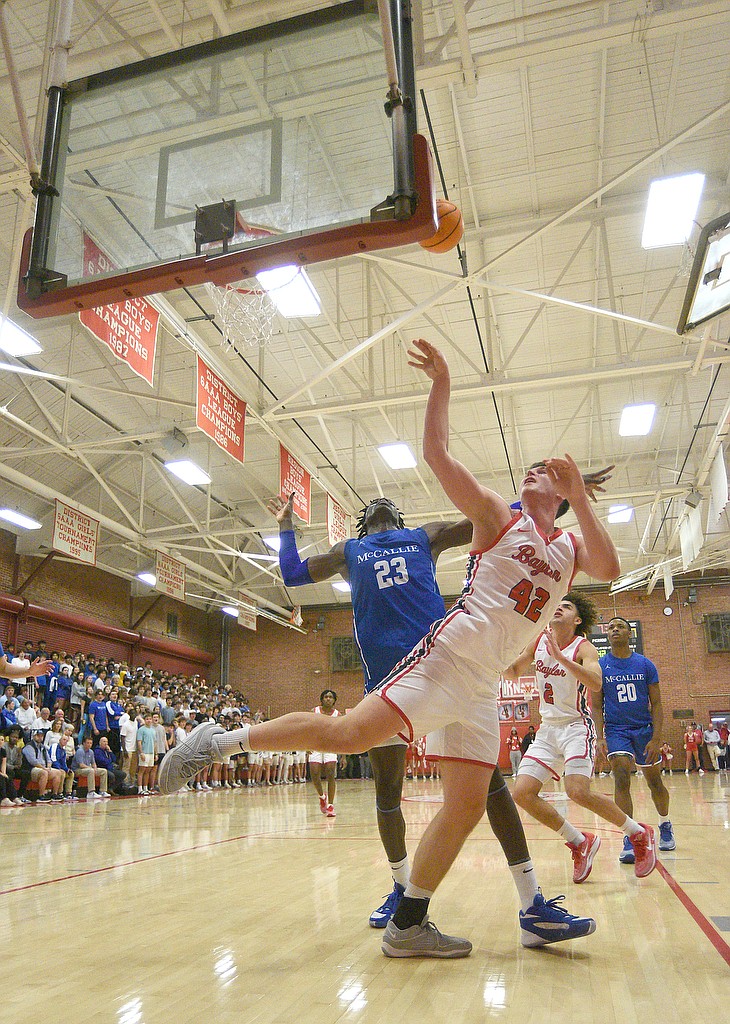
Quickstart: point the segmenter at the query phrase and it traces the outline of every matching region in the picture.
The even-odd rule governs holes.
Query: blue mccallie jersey
[[[631,727],[641,727],[651,723],[651,706],[649,700],[649,685],[659,683],[658,674],[655,664],[639,653],[632,653],[629,658],[617,658],[609,650],[600,660],[603,678],[603,707],[604,721],[606,725],[625,725]]]
[[[432,623],[444,616],[445,606],[436,582],[435,567],[427,534],[422,528],[386,531],[347,541],[345,545],[345,556],[352,593],[355,638],[362,658],[365,675],[365,689],[368,693],[377,686],[397,663],[426,635]]]

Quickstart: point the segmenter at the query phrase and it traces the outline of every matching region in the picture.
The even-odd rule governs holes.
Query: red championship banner
[[[341,506],[327,493],[327,524],[329,544],[332,546],[349,538],[349,516]]]
[[[182,602],[185,601],[186,567],[183,563],[169,555],[158,550],[156,554],[156,567],[155,571],[156,579],[155,589],[160,592]]]
[[[197,404],[196,425],[225,451],[240,463],[244,463],[244,437],[246,405],[204,361],[199,355],[197,361]]]
[[[306,523],[310,525],[311,517],[311,476],[304,468],[284,447],[280,445],[280,496],[286,502],[293,491],[294,493],[293,511]]]
[[[81,311],[78,316],[82,324],[99,340],[106,344],[116,357],[127,364],[136,374],[152,385],[153,377],[159,314],[145,299],[137,298]],[[84,276],[91,276],[116,269],[113,263],[88,235],[84,234]]]
[[[99,530],[99,522],[74,508],[56,499],[52,546],[55,551],[62,553],[87,564],[96,565],[96,552]]]
[[[240,594],[239,595],[238,624],[247,628],[256,631],[257,627],[257,610],[256,605],[252,604],[247,598]]]

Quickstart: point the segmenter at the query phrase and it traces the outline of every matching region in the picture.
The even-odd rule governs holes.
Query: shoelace
[[[564,916],[572,916],[563,908],[557,904],[565,900],[566,896],[563,894],[544,901],[544,906],[555,912]]]

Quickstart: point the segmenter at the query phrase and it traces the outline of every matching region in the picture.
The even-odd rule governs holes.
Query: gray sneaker
[[[405,929],[400,929],[390,920],[387,925],[381,947],[384,954],[389,957],[402,957],[459,958],[468,956],[472,950],[472,944],[466,939],[442,934],[426,915],[420,925],[415,925]]]
[[[211,742],[214,736],[225,732],[224,728],[212,723],[206,723],[198,726],[180,743],[167,752],[161,763],[157,783],[162,794],[172,794],[179,790],[200,771],[221,759]]]

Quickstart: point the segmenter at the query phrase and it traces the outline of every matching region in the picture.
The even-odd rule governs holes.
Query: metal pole
[[[33,190],[37,197],[37,202],[29,264],[25,281],[28,294],[35,298],[62,278],[47,267],[52,222],[55,212],[55,202],[60,198],[56,183],[58,167],[61,150],[60,146],[65,82],[73,7],[73,0],[61,0],[52,51],[43,150],[40,172],[40,179]]]
[[[391,33],[384,32],[384,41],[386,48],[386,65],[388,65],[388,41],[392,42],[395,58],[397,77],[395,83],[391,83],[386,110],[392,119],[394,174],[394,190],[393,197],[396,220],[408,219],[412,215],[416,199],[413,148],[413,136],[417,129],[415,95],[415,71],[413,50],[411,0],[390,0],[389,20]],[[379,6],[384,6],[384,0],[379,0]]]

